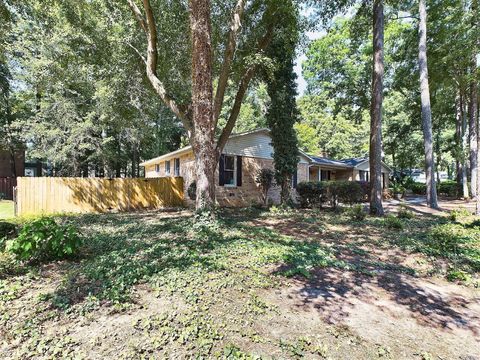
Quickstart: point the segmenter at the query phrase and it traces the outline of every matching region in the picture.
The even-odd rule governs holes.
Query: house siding
[[[269,135],[263,132],[259,132],[237,137],[233,137],[228,140],[224,148],[223,153],[227,154],[244,156],[258,158],[268,159],[272,159],[272,155],[274,151],[271,143],[271,139]]]

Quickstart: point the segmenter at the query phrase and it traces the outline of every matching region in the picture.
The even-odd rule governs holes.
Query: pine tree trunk
[[[470,74],[472,77],[470,80],[469,89],[469,94],[470,96],[468,109],[469,121],[469,139],[470,145],[469,152],[471,183],[471,194],[472,198],[476,199],[478,194],[478,162],[479,158],[478,153],[478,125],[477,120],[478,94],[476,81],[473,77],[476,72],[476,42],[474,38],[474,42],[472,45],[472,51],[470,69]],[[471,8],[472,14],[474,18],[472,24],[473,31],[476,26],[475,14],[478,6],[477,1],[472,1]]]
[[[456,120],[456,140],[458,149],[457,160],[456,158],[457,166],[457,180],[459,195],[461,194],[462,198],[467,199],[469,195],[468,190],[467,178],[467,174],[465,160],[466,136],[466,121],[464,111],[464,103],[462,91],[460,90],[457,97],[456,106],[457,111]]]
[[[381,163],[382,151],[382,133],[381,135],[382,121],[383,86],[384,68],[383,49],[384,41],[384,25],[383,0],[374,0],[373,11],[373,47],[374,51],[373,60],[372,89],[371,119],[370,134],[370,148],[369,152],[370,160],[370,214],[375,215],[382,216],[384,213],[382,202],[382,167]]]
[[[433,149],[432,128],[432,124],[430,98],[427,59],[427,43],[426,30],[427,32],[426,20],[427,12],[426,14],[425,0],[419,0],[419,13],[420,17],[419,26],[419,59],[420,81],[422,116],[422,123],[424,139],[425,162],[427,193],[427,205],[432,208],[438,208],[437,194],[436,189],[436,184],[434,175],[435,169]]]
[[[217,161],[215,146],[213,108],[212,61],[212,47],[210,15],[210,0],[190,0],[190,22],[192,45],[192,109],[193,125],[191,141],[195,156],[196,192],[196,211],[210,209],[215,205],[215,172]]]

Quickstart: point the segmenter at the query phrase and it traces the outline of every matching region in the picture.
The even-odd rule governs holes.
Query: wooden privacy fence
[[[21,177],[19,177],[17,181],[16,204],[16,215],[32,215],[71,212],[77,213],[84,212],[91,212],[126,211],[140,209],[152,209],[179,206],[183,205],[183,178],[179,177],[152,178],[144,179],[135,178],[131,179],[116,178],[114,179],[94,178]]]
[[[0,177],[0,194],[3,194],[4,198],[8,200],[12,200],[13,198],[13,188],[15,187],[16,183],[16,178],[6,177]]]

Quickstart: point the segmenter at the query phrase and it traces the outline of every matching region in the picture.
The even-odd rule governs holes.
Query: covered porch
[[[320,181],[341,180],[352,180],[352,169],[344,169],[321,165],[310,165],[308,170],[309,174],[309,181]]]

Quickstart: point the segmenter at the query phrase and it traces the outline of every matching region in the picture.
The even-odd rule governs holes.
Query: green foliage
[[[405,188],[400,182],[394,181],[391,184],[391,188],[393,193],[396,194],[404,194],[406,189]]]
[[[456,221],[462,218],[472,215],[470,211],[467,209],[463,207],[459,207],[461,208],[451,210],[449,216],[450,220],[455,221]]]
[[[414,194],[419,195],[425,195],[426,193],[426,184],[416,182],[409,184],[409,188]]]
[[[358,204],[354,205],[347,210],[347,214],[351,220],[356,221],[362,221],[366,219],[367,214],[364,210],[362,205],[361,204]]]
[[[397,217],[401,219],[410,219],[414,218],[415,215],[414,215],[413,211],[409,210],[405,205],[406,204],[401,204],[397,214]]]
[[[437,194],[442,195],[450,197],[457,197],[458,195],[458,185],[456,182],[452,181],[443,181],[439,183],[437,183]]]
[[[321,207],[324,202],[328,201],[332,204],[334,208],[337,208],[339,202],[350,205],[364,201],[365,195],[364,190],[359,182],[349,181],[324,181],[322,182],[302,182],[297,185],[297,192],[300,199],[300,203],[302,207]]]
[[[265,205],[267,205],[268,196],[268,192],[270,188],[274,185],[274,180],[275,174],[273,170],[266,168],[261,168],[263,169],[259,170],[255,177],[255,182],[261,187],[262,191],[262,196],[264,204]]]
[[[7,242],[6,250],[11,253],[19,260],[31,260],[40,261],[61,259],[75,255],[78,251],[81,244],[81,240],[77,233],[77,229],[72,225],[64,225],[57,223],[55,219],[51,217],[41,217],[41,218],[28,222],[23,226],[19,233],[18,237]]]
[[[274,150],[273,158],[274,162],[276,183],[281,187],[281,200],[285,205],[290,199],[290,180],[297,169],[298,157],[298,143],[294,127],[298,119],[298,112],[296,104],[296,75],[294,71],[295,48],[297,44],[299,27],[298,18],[299,14],[294,9],[294,3],[289,0],[284,2],[283,12],[275,15],[282,18],[281,26],[277,29],[271,43],[268,48],[267,54],[273,61],[275,66],[272,74],[267,74],[267,86],[268,94],[271,100],[266,115],[268,125],[271,131],[272,143]]]
[[[340,113],[335,116],[332,115],[332,101],[325,98],[325,95],[305,95],[298,99],[298,107],[301,115],[300,123],[296,124],[295,127],[301,149],[312,154],[318,154],[321,152],[330,157],[338,159],[363,156],[368,152],[368,130],[367,123],[356,124],[345,113]]]
[[[398,218],[393,215],[386,215],[383,220],[384,226],[385,226],[390,229],[401,230],[404,228],[404,225],[401,219]]]
[[[448,224],[441,224],[433,227],[430,231],[428,236],[429,238],[429,243],[433,249],[437,250],[440,254],[444,255],[449,254],[456,254],[460,252],[462,245],[467,243],[473,240],[472,238],[473,234],[463,227],[462,225],[456,224],[446,223]]]
[[[196,185],[196,181],[192,181],[187,190],[187,193],[190,199],[194,201],[196,200],[196,192],[197,188]]]
[[[7,239],[11,238],[16,235],[17,229],[16,225],[9,222],[1,221],[0,222],[0,253],[4,250]]]
[[[307,182],[301,182],[297,184],[297,193],[299,197],[301,207],[321,207],[323,202],[325,201],[327,187],[325,182],[319,182],[309,181]]]
[[[352,181],[328,181],[327,184],[327,196],[335,208],[338,204],[340,202],[351,205],[357,203],[364,201],[364,194],[361,186],[358,182]]]

